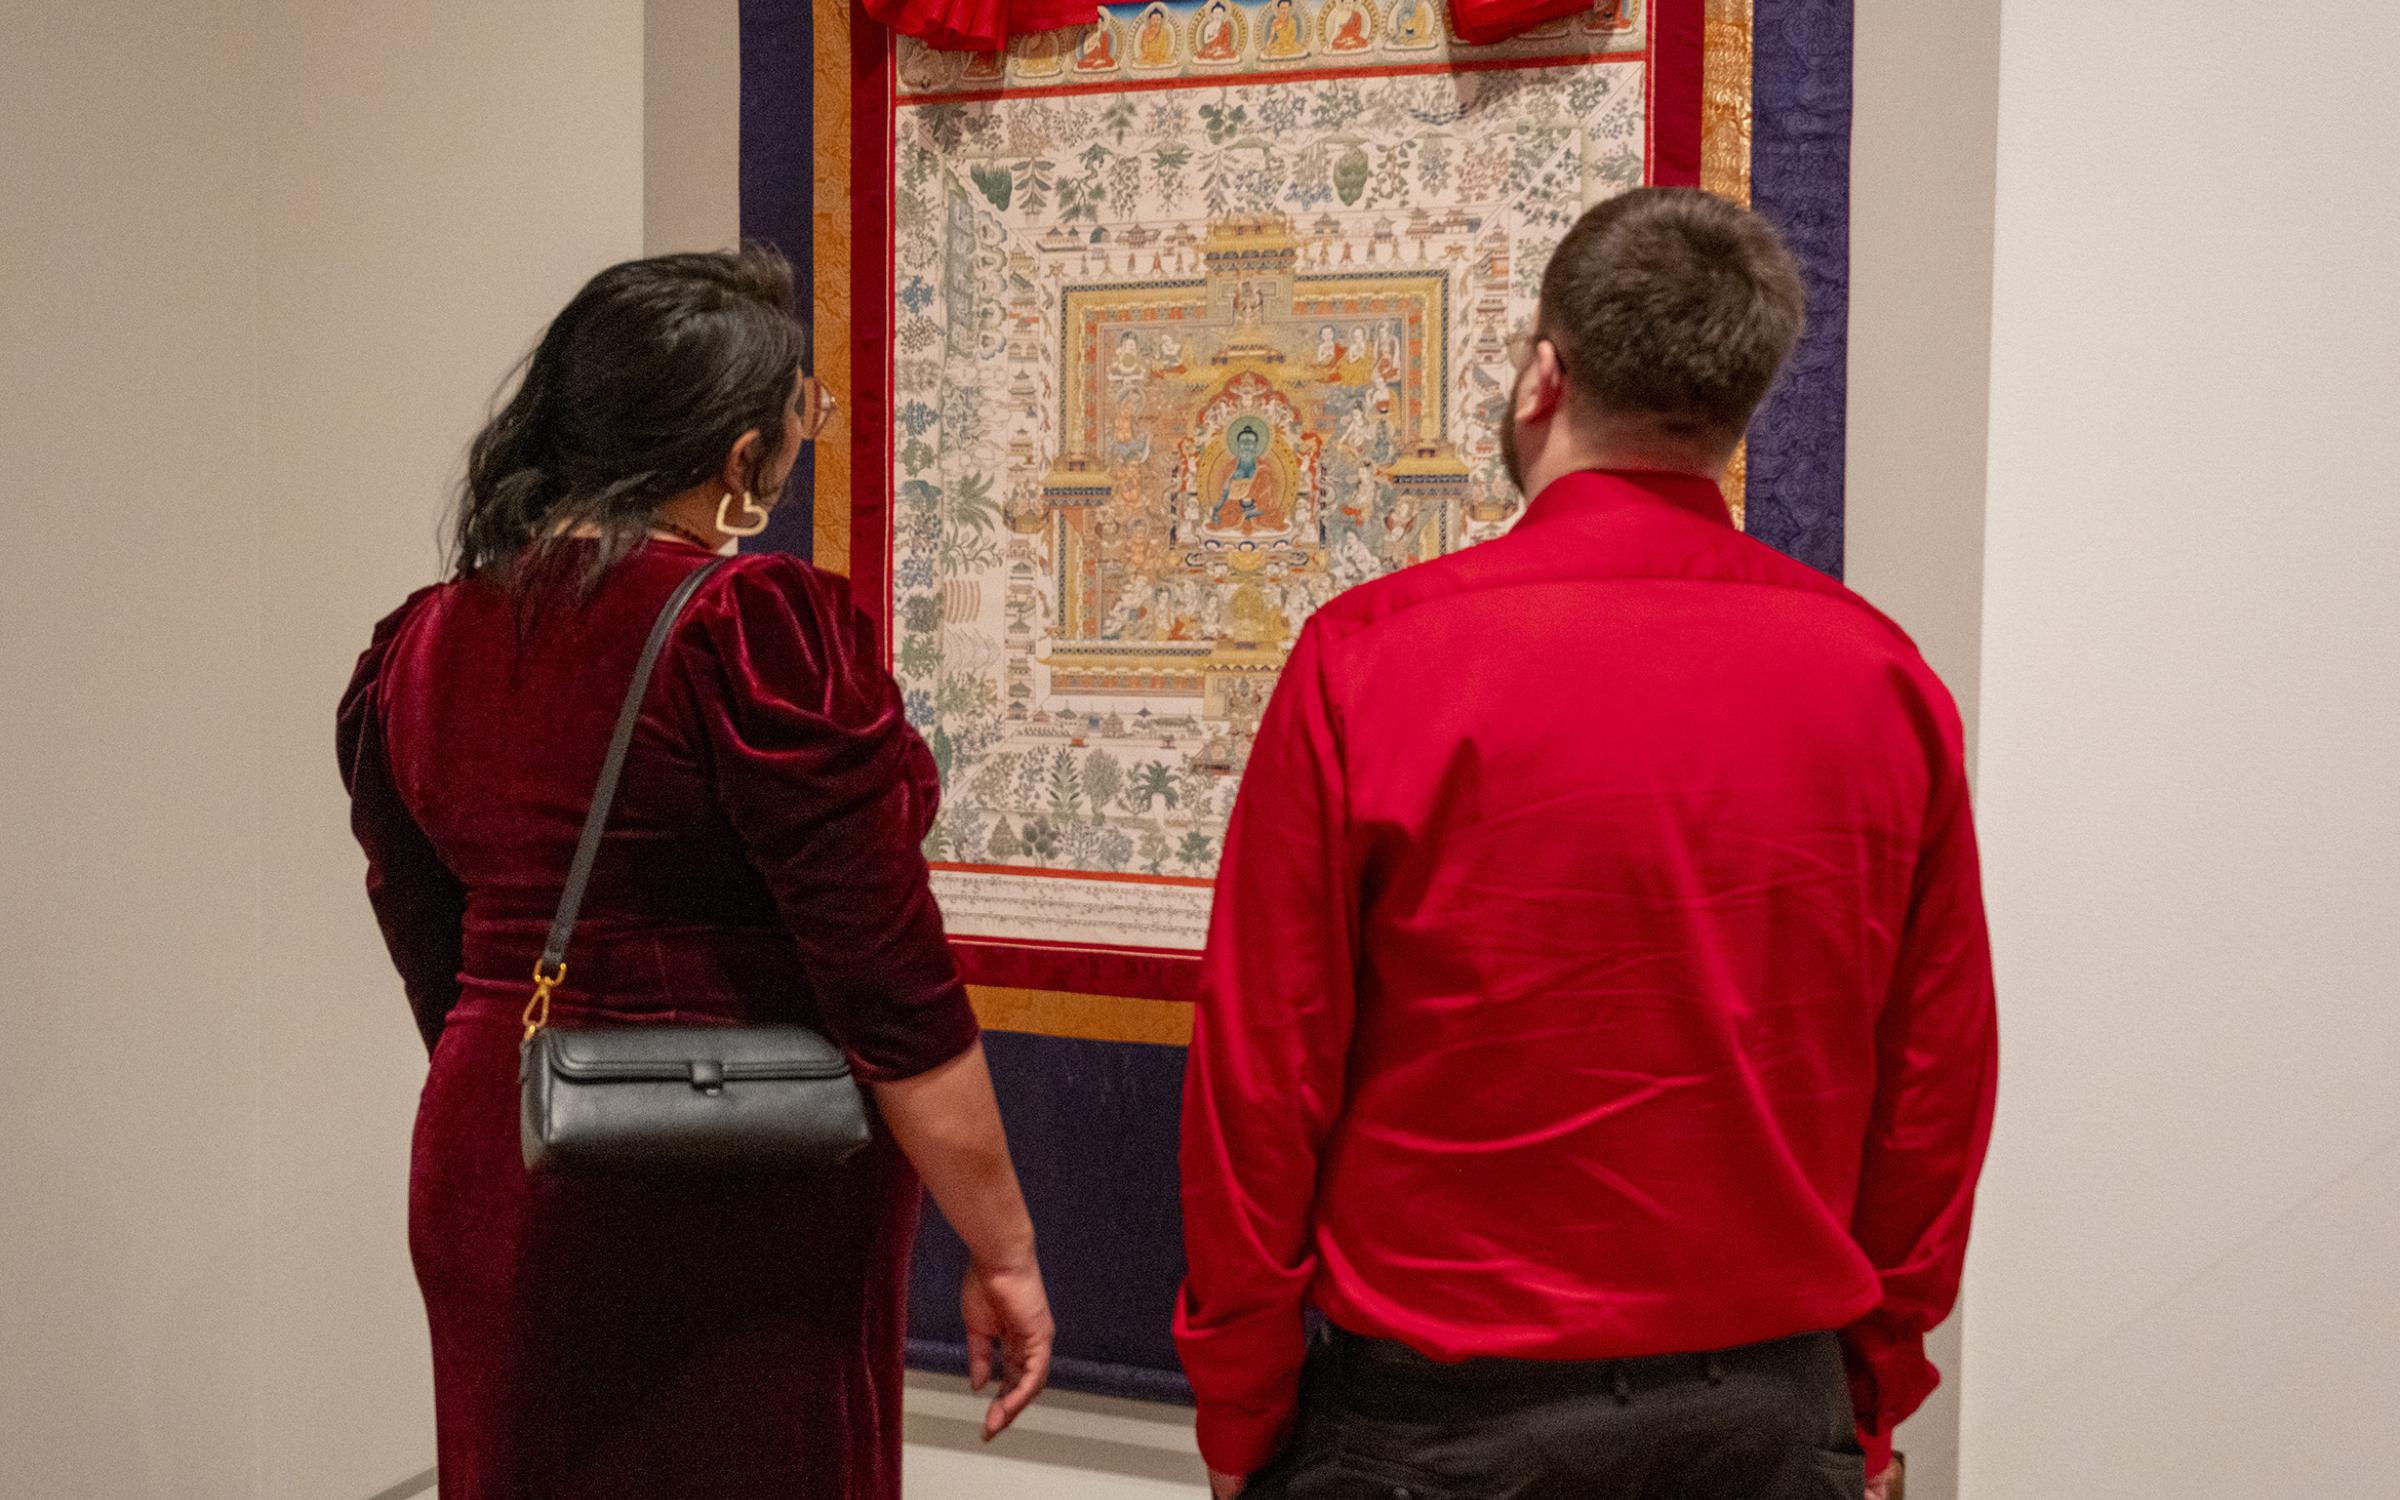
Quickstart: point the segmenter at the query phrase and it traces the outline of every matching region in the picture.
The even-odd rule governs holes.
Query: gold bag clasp
[[[552,972],[546,972],[542,963],[538,961],[533,969],[534,991],[523,1012],[524,1032],[523,1041],[528,1043],[547,1025],[550,1015],[551,997],[553,989],[563,982],[567,972],[565,962],[561,960]]]

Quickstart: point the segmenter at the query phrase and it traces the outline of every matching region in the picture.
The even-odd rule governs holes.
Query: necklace
[[[690,529],[671,520],[661,517],[653,517],[650,524],[653,534],[663,532],[710,552],[718,551],[722,542],[711,542]]]

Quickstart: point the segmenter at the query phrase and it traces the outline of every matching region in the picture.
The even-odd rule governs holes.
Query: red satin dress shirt
[[[1585,471],[1551,485],[1509,536],[1391,576],[1335,600],[1303,632],[1257,738],[1226,847],[1188,1076],[1182,1165],[1190,1269],[1177,1329],[1210,1465],[1247,1474],[1276,1454],[1293,1418],[1306,1304],[1355,1333],[1401,1341],[1434,1358],[1600,1359],[1719,1349],[1815,1330],[1841,1331],[1871,1473],[1888,1461],[1890,1431],[1937,1383],[1921,1338],[1953,1305],[1994,1098],[1994,996],[1957,713],[1905,635],[1841,586],[1738,533],[1714,484],[1687,475]]]

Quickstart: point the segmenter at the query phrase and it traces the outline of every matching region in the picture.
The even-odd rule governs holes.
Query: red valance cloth
[[[1096,22],[1100,7],[1091,0],[862,0],[866,13],[892,30],[946,50],[984,52],[1002,49],[1012,37]],[[1548,21],[1578,14],[1590,8],[1590,0],[1450,0],[1453,28],[1461,41],[1479,45],[1499,42]]]

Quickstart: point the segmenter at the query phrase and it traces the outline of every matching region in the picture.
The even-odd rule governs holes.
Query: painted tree
[[[1037,818],[1026,826],[1023,835],[1025,849],[1040,863],[1047,865],[1055,861],[1060,850],[1060,837],[1058,829],[1046,818]]]
[[[1101,867],[1112,872],[1125,870],[1134,853],[1134,841],[1121,829],[1111,828],[1100,834],[1096,850],[1096,858]]]
[[[1047,784],[1049,765],[1047,757],[1035,752],[1027,752],[1018,766],[1012,787],[1012,805],[1020,809],[1038,808],[1041,804]]]
[[[938,671],[941,660],[940,648],[936,636],[929,634],[904,635],[898,657],[898,664],[901,674],[912,679],[920,679],[932,676]]]
[[[1171,810],[1179,804],[1179,797],[1173,768],[1161,761],[1149,761],[1135,769],[1128,803],[1137,814],[1148,814],[1155,803],[1162,801]]]
[[[1196,829],[1187,833],[1175,851],[1176,858],[1188,868],[1197,871],[1207,868],[1215,853],[1215,843],[1212,837]]]
[[[957,815],[952,832],[951,858],[961,863],[971,864],[982,862],[986,852],[986,825],[982,814],[962,809]]]
[[[946,493],[939,513],[938,560],[941,573],[946,578],[969,576],[997,564],[1001,554],[996,537],[1001,521],[1001,506],[992,493],[992,478],[986,473],[964,474]],[[952,435],[963,444],[966,440],[963,431]]]
[[[1012,784],[1022,759],[1021,752],[1008,751],[994,754],[978,768],[970,781],[969,795],[976,802],[987,805],[1002,802]]]
[[[1095,815],[1102,813],[1119,798],[1125,787],[1125,775],[1123,765],[1107,750],[1094,751],[1085,761],[1082,770],[1083,787]]]
[[[1215,777],[1206,769],[1187,763],[1178,772],[1176,790],[1182,804],[1195,820],[1205,817],[1212,807],[1216,783]],[[1176,805],[1175,799],[1170,799],[1169,806]]]
[[[1229,820],[1238,802],[1239,790],[1239,782],[1229,778],[1220,787],[1218,795],[1217,812],[1220,818]]]
[[[1157,822],[1145,825],[1139,848],[1139,855],[1147,872],[1152,875],[1163,875],[1165,863],[1172,853],[1172,847],[1162,825]]]
[[[1005,817],[1001,817],[997,822],[988,844],[989,857],[995,863],[1005,864],[1023,855],[1026,851],[1026,847]]]
[[[1062,817],[1070,817],[1079,810],[1083,796],[1083,781],[1073,751],[1062,745],[1055,752],[1049,763],[1046,789],[1050,808]]]

